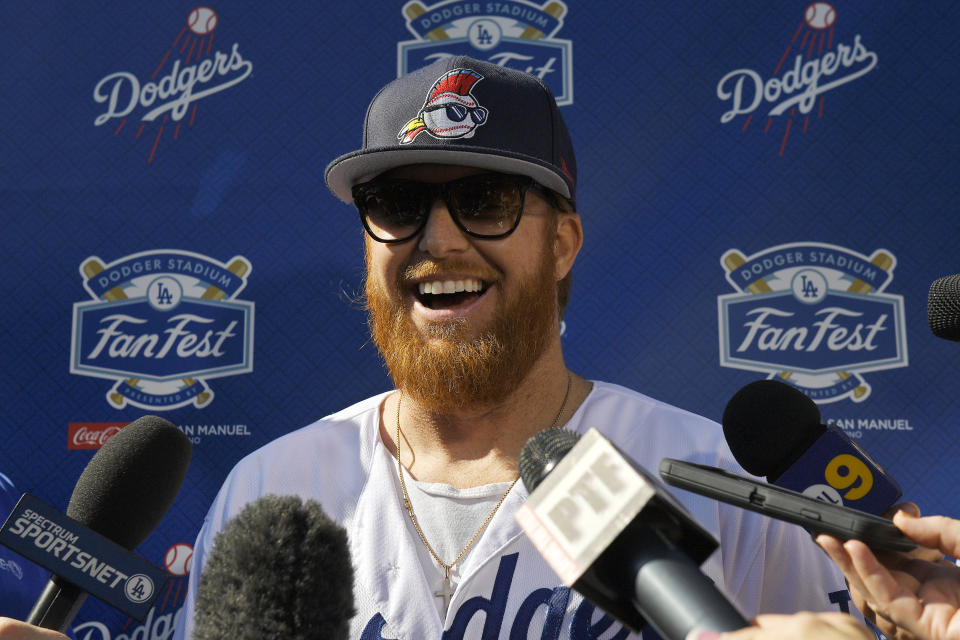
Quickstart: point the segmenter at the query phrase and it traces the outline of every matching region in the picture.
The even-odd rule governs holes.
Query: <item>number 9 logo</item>
[[[841,454],[832,459],[828,464],[825,471],[825,479],[829,485],[839,490],[851,488],[843,497],[848,500],[857,500],[864,497],[869,492],[873,485],[873,476],[870,470],[862,460],[850,454]],[[861,483],[855,485],[859,478]]]

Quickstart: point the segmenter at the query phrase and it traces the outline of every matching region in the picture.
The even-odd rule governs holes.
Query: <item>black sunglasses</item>
[[[378,179],[355,185],[351,191],[364,228],[374,240],[384,243],[397,243],[411,239],[419,233],[425,225],[434,202],[439,198],[444,201],[458,227],[470,236],[488,239],[505,237],[515,230],[520,220],[527,190],[534,187],[554,207],[554,198],[531,178],[497,173],[482,173],[443,183],[434,183],[397,179]]]
[[[484,107],[480,106],[474,107],[469,107],[455,103],[450,104],[440,105],[425,108],[423,112],[428,112],[444,110],[447,118],[454,122],[463,122],[469,115],[474,124],[480,125],[484,123],[488,114],[488,110]]]

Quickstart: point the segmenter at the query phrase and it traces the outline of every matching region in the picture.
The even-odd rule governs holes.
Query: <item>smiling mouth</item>
[[[482,280],[473,278],[463,278],[465,279],[428,280],[420,282],[416,285],[415,298],[424,306],[430,309],[450,309],[470,303],[483,295],[490,285]]]

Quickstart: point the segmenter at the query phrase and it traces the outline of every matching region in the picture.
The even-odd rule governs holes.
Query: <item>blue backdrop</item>
[[[614,381],[717,420],[731,394],[750,381],[779,374],[817,399],[825,419],[840,425],[886,467],[925,512],[960,515],[955,491],[960,346],[936,339],[926,327],[926,293],[932,280],[958,271],[959,13],[956,2],[675,2],[601,3],[501,1],[270,3],[236,0],[206,5],[163,0],[148,3],[40,2],[8,6],[1,24],[0,247],[10,269],[0,285],[0,406],[4,406],[0,467],[19,487],[62,509],[95,448],[119,426],[149,412],[178,424],[194,441],[194,460],[175,506],[138,552],[174,574],[145,627],[91,598],[73,626],[83,638],[165,638],[185,595],[184,544],[191,544],[222,478],[241,456],[277,436],[389,386],[356,301],[362,274],[362,231],[354,211],[327,192],[321,176],[329,159],[359,147],[363,114],[372,94],[399,72],[440,55],[464,53],[539,74],[558,95],[579,156],[578,205],[586,233],[563,336],[570,367],[589,377]]]

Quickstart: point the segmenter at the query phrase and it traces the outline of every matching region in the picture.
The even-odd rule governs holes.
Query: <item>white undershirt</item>
[[[444,563],[449,564],[456,558],[478,530],[510,486],[510,482],[497,483],[464,489],[457,489],[448,484],[421,482],[412,479],[405,471],[404,480],[414,513],[427,540],[434,551]],[[423,544],[408,516],[407,525],[416,540],[419,560],[429,584],[431,593],[438,593],[442,587],[445,571],[437,563]],[[461,580],[461,568],[478,543],[474,542],[470,549],[450,570],[451,581],[455,588]],[[446,618],[442,599],[435,596],[434,601],[441,619]],[[397,481],[398,494],[400,489]]]

